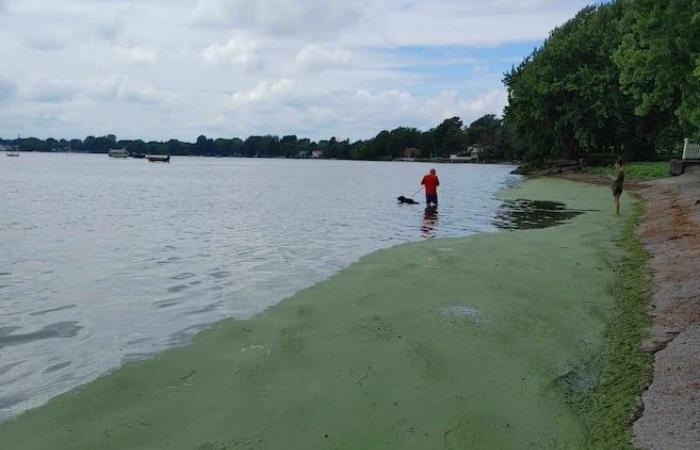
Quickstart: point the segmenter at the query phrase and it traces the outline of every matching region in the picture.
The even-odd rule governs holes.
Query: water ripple
[[[0,329],[0,347],[4,346],[17,345],[41,340],[58,338],[65,339],[75,337],[83,327],[79,326],[76,321],[69,321],[51,324],[44,327],[37,331],[23,334],[3,334]]]
[[[243,319],[261,311],[296,292],[322,280],[374,250],[425,238],[458,236],[496,229],[493,222],[500,203],[495,193],[519,178],[507,174],[512,167],[492,165],[447,165],[437,167],[442,183],[439,214],[426,218],[423,206],[400,207],[394,198],[416,191],[421,176],[431,167],[424,164],[183,158],[157,171],[138,160],[118,164],[103,155],[26,154],[11,169],[0,163],[0,249],[0,353],[0,422],[133,359],[144,359],[170,346],[186,344],[195,333],[221,319],[232,316]]]

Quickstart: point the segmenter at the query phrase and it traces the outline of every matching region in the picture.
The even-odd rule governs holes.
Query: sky
[[[179,139],[193,142],[200,133],[213,138],[267,134],[320,138],[358,139],[371,137],[381,130],[405,126],[430,129],[447,117],[458,116],[467,124],[485,114],[500,115],[507,100],[502,74],[521,61],[554,29],[590,2],[579,0],[101,0],[0,0],[0,137],[81,138],[112,133],[121,139]]]

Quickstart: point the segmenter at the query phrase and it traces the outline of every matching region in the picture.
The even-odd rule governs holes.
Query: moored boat
[[[164,155],[148,154],[147,153],[146,158],[149,162],[162,162],[169,163],[170,161],[170,155]]]
[[[114,158],[119,158],[123,159],[124,158],[128,158],[130,155],[128,151],[125,149],[122,148],[118,149],[110,149],[108,152],[109,157]]]
[[[5,151],[7,157],[18,157],[21,155],[20,154],[16,145],[11,145],[1,144],[0,142],[0,151]]]

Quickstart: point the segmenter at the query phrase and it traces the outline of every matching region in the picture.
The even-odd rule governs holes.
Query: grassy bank
[[[650,279],[647,267],[649,257],[635,233],[643,207],[639,202],[634,213],[627,219],[618,244],[625,254],[616,270],[615,285],[615,313],[605,336],[605,344],[597,363],[602,373],[600,381],[592,391],[584,396],[582,403],[589,425],[585,447],[593,449],[632,449],[631,438],[631,420],[634,413],[640,412],[638,403],[641,392],[648,384],[651,373],[651,355],[640,350],[642,341],[648,337],[649,321],[647,310],[651,294]]]
[[[619,423],[617,414],[603,417],[613,407],[623,410],[631,391],[618,388],[620,380],[634,377],[614,370],[618,363],[625,363],[635,339],[608,326],[626,316],[617,294],[634,290],[634,280],[618,270],[627,266],[629,250],[625,247],[633,214],[630,197],[624,194],[622,218],[613,214],[609,189],[554,179],[536,179],[504,194],[509,197],[559,201],[585,213],[558,227],[475,235],[467,238],[423,241],[373,253],[327,280],[246,321],[227,320],[196,336],[191,346],[167,351],[148,361],[133,362],[99,380],[0,426],[0,442],[14,450],[37,449],[304,449],[573,449],[608,437],[617,431],[591,438],[591,424]],[[582,398],[591,399],[588,415],[577,403]],[[622,329],[636,330],[636,316]]]
[[[667,178],[669,175],[669,162],[627,162],[624,167],[626,179],[630,181],[644,181],[662,178]],[[602,166],[600,167],[587,167],[584,172],[593,175],[614,176],[614,168],[611,166]]]

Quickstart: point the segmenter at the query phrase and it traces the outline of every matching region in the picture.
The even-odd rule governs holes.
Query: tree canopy
[[[608,153],[636,159],[650,159],[661,151],[672,151],[680,145],[683,137],[699,136],[700,125],[700,0],[672,0],[661,2],[653,0],[619,0],[614,2],[584,8],[574,18],[552,31],[548,39],[519,65],[505,75],[504,82],[508,91],[508,103],[504,115],[505,123],[512,127],[519,149],[516,156],[529,161],[562,158],[575,158],[598,153]]]

